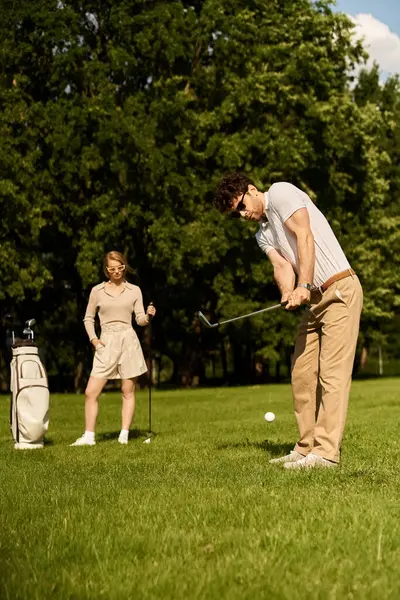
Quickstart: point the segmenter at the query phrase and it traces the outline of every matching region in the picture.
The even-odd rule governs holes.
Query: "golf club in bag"
[[[44,447],[44,436],[47,431],[49,423],[49,393],[47,375],[38,353],[38,348],[34,341],[34,334],[32,327],[35,323],[34,319],[26,321],[22,338],[16,338],[12,328],[12,343],[11,377],[10,384],[11,395],[10,410],[10,427],[15,444],[14,449],[35,449]]]
[[[278,304],[253,312],[233,318],[223,321],[214,323],[210,323],[209,321],[201,311],[198,312],[198,317],[201,323],[208,328],[215,328],[221,325],[235,321],[253,316],[261,313],[266,312],[280,308],[286,306],[287,302],[282,303]]]

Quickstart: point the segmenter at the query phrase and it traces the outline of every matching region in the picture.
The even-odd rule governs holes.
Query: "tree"
[[[62,389],[82,386],[90,361],[81,320],[90,287],[100,281],[102,253],[115,248],[126,253],[135,268],[147,303],[154,300],[159,312],[154,324],[154,347],[173,361],[175,382],[192,383],[205,375],[204,361],[220,352],[226,378],[231,348],[235,382],[249,381],[261,368],[265,374],[277,361],[288,360],[296,317],[283,313],[238,324],[213,334],[202,331],[196,318],[198,308],[226,318],[261,307],[279,298],[270,267],[253,240],[254,226],[224,219],[210,205],[218,178],[227,170],[246,170],[262,190],[281,178],[304,188],[326,213],[363,278],[371,278],[365,234],[376,236],[385,274],[385,296],[379,295],[377,285],[366,286],[368,311],[389,311],[396,300],[390,268],[386,266],[392,222],[381,236],[390,166],[389,151],[377,154],[373,146],[391,120],[374,118],[373,104],[355,104],[348,70],[364,57],[361,45],[352,38],[352,25],[345,15],[331,12],[329,1],[252,1],[152,2],[39,0],[34,3],[23,0],[17,4],[5,2],[1,24],[0,137],[1,166],[0,201],[5,219],[0,233],[3,257],[19,268],[13,273],[1,266],[3,308],[13,306],[20,317],[29,312],[39,318],[41,339],[46,341],[49,369]]]

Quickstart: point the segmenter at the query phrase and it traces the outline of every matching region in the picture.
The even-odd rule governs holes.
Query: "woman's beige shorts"
[[[147,368],[141,346],[136,333],[130,325],[122,323],[112,323],[102,326],[101,334],[100,338],[104,345],[98,344],[95,351],[91,376],[104,379],[128,379],[136,377],[146,372]]]

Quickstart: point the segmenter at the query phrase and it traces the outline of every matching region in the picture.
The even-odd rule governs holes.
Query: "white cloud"
[[[370,14],[359,13],[355,17],[348,15],[356,27],[356,36],[363,39],[363,43],[369,55],[367,66],[370,68],[375,60],[382,71],[392,74],[396,73],[400,73],[400,37],[389,29],[388,25],[376,19]]]

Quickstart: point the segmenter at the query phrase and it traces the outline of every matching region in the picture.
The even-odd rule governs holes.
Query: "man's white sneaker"
[[[311,453],[310,452],[307,456],[298,461],[284,464],[284,468],[289,469],[295,469],[299,470],[303,469],[320,468],[333,468],[338,466],[338,464],[334,462],[328,460],[318,455]]]
[[[118,442],[121,444],[128,444],[128,437],[126,436],[121,436],[121,434],[118,438]]]
[[[287,455],[278,458],[272,459],[268,463],[275,464],[283,464],[296,462],[306,457],[302,454],[298,453],[297,451],[293,450]]]
[[[92,440],[88,439],[85,435],[83,435],[75,441],[71,446],[94,446],[96,443],[94,439]]]

